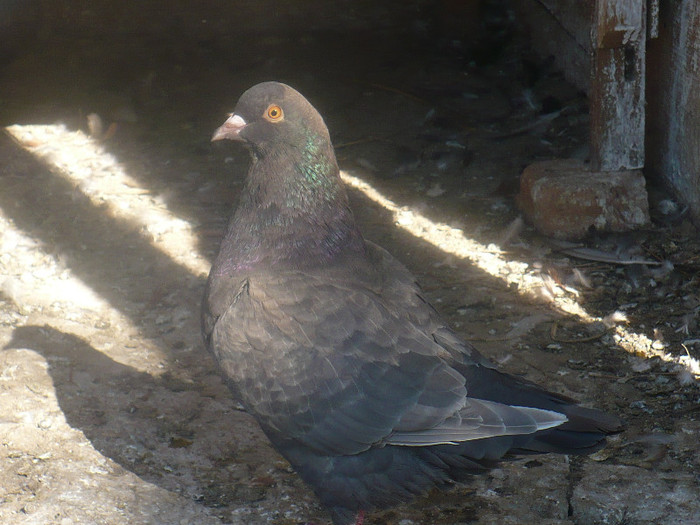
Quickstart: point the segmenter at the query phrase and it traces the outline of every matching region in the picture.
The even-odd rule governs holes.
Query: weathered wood
[[[555,57],[556,64],[570,81],[587,92],[590,102],[591,126],[591,168],[598,171],[612,171],[643,168],[644,164],[646,0],[522,0],[516,3],[520,13],[529,25],[533,45],[541,52]]]
[[[597,48],[618,48],[629,45],[633,45],[639,41],[644,25],[643,19],[645,15],[644,3],[639,0],[597,0],[596,5],[593,32],[593,39]]]
[[[643,168],[644,163],[645,89],[646,3],[639,0],[597,0],[591,37],[594,44],[589,96],[591,120],[591,167],[597,171],[612,171]]]
[[[661,2],[660,7],[659,39],[649,41],[648,68],[648,112],[647,143],[649,172],[662,178],[667,185],[672,188],[683,205],[687,205],[694,219],[700,224],[700,89],[700,2]]]
[[[647,31],[649,39],[654,39],[659,37],[659,10],[660,6],[659,4],[660,0],[649,0],[648,4],[647,25],[648,31]]]

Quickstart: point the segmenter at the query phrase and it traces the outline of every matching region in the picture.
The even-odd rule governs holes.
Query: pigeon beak
[[[224,139],[235,140],[243,140],[239,135],[240,131],[246,127],[247,123],[243,118],[236,114],[231,114],[227,120],[215,131],[211,141],[216,141]]]

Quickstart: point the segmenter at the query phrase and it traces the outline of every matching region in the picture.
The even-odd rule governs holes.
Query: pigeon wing
[[[516,406],[470,398],[464,376],[447,363],[448,352],[434,335],[434,311],[419,295],[411,279],[407,285],[400,274],[404,267],[398,266],[372,287],[358,280],[346,279],[325,270],[320,276],[304,272],[252,275],[214,325],[211,347],[248,410],[254,414],[273,442],[284,451],[284,442],[302,444],[322,455],[356,454],[377,445],[425,446],[516,434],[527,434],[563,423],[567,418],[555,412]],[[462,363],[470,363],[471,355],[463,354]],[[483,366],[476,362],[468,366]]]

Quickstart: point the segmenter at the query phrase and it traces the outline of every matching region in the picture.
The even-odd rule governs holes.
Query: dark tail
[[[569,454],[589,454],[605,446],[607,435],[618,433],[624,429],[624,422],[618,418],[604,412],[575,405],[567,405],[562,411],[569,420],[559,427],[536,434],[532,440],[521,448],[521,452],[553,452]]]
[[[535,384],[520,378],[503,373],[495,369],[479,367],[478,371],[470,368],[465,375],[470,396],[513,405],[546,409],[565,414],[569,418],[567,422],[558,427],[537,433],[533,436],[523,436],[522,442],[517,440],[513,452],[554,452],[570,454],[585,454],[593,452],[605,446],[605,436],[623,431],[626,424],[620,419],[603,411],[579,406],[576,401],[568,397],[547,391]]]

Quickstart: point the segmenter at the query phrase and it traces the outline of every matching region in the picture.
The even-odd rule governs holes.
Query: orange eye
[[[283,112],[281,107],[277,105],[273,104],[267,108],[266,114],[266,118],[271,121],[280,121],[283,117]]]

